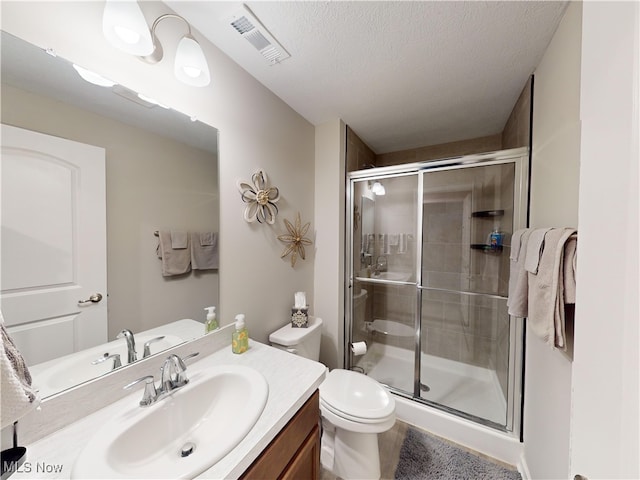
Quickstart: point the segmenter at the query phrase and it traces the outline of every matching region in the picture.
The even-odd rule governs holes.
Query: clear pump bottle
[[[219,328],[216,318],[215,310],[216,306],[211,306],[203,309],[208,312],[206,316],[205,333],[208,333],[215,330]]]
[[[235,318],[235,330],[232,335],[232,352],[236,354],[240,354],[246,352],[248,349],[248,332],[245,326],[245,314],[238,314]]]

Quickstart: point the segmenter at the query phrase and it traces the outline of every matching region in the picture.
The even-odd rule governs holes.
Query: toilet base
[[[359,480],[364,479],[379,480],[381,475],[378,442],[378,433],[370,433],[351,432],[323,422],[323,431],[321,443],[321,463],[323,467],[344,480]]]

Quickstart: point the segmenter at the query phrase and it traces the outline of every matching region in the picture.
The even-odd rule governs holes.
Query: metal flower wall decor
[[[244,211],[244,220],[251,223],[256,220],[260,223],[274,224],[278,211],[276,203],[279,199],[279,190],[275,187],[269,187],[266,173],[261,169],[252,174],[251,183],[240,180],[237,181],[237,186],[241,194],[241,198],[247,205]]]
[[[312,245],[312,241],[305,237],[310,225],[309,221],[303,226],[301,226],[300,214],[298,211],[294,226],[286,219],[284,219],[284,223],[288,231],[288,234],[277,236],[278,240],[282,241],[287,245],[281,256],[282,259],[291,253],[291,268],[295,267],[296,261],[299,255],[304,261],[305,257],[305,245]]]

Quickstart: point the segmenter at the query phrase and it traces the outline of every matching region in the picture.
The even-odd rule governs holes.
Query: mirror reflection
[[[132,362],[130,337],[135,338],[135,360],[204,334],[205,307],[218,306],[219,274],[216,263],[183,272],[166,271],[167,251],[183,249],[182,241],[216,249],[219,232],[218,143],[217,129],[137,94],[121,85],[97,86],[85,80],[69,62],[2,31],[1,47],[2,75],[2,268],[0,305],[8,331],[24,355],[43,397]],[[159,245],[163,234],[171,245]]]

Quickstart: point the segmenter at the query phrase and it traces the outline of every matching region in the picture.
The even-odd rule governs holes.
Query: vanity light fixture
[[[384,196],[386,192],[385,188],[379,181],[375,181],[371,186],[371,189],[372,193],[378,196]]]
[[[150,30],[136,0],[107,0],[103,16],[103,32],[108,41],[117,48],[138,57],[147,63],[154,64],[162,60],[164,52],[161,44],[156,35],[156,28],[161,21],[171,17],[184,21],[188,31],[181,39],[177,47],[174,62],[174,75],[182,82],[188,85],[202,87],[209,85],[210,81],[210,75],[208,65],[203,50],[192,34],[190,24],[181,16],[174,14],[163,14],[154,21]]]

